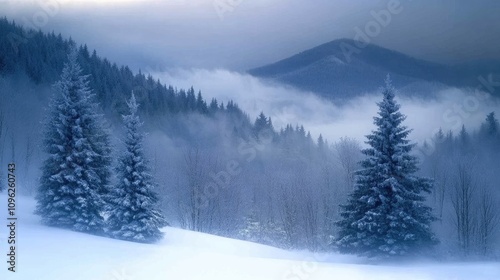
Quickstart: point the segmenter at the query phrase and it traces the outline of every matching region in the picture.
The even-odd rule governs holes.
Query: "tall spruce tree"
[[[337,224],[340,230],[336,244],[340,252],[370,257],[380,257],[405,256],[419,253],[437,242],[429,226],[434,219],[431,208],[424,205],[424,197],[422,192],[429,192],[433,183],[428,179],[418,177],[414,175],[418,170],[416,157],[410,154],[414,146],[407,138],[411,131],[402,124],[406,117],[399,112],[400,106],[395,100],[395,91],[388,75],[383,92],[383,101],[378,103],[379,109],[378,116],[374,117],[376,128],[367,138],[367,143],[370,147],[362,151],[367,158],[361,162],[362,169],[356,172],[356,186],[346,205],[342,206],[341,219]]]
[[[88,76],[82,75],[82,71],[77,61],[77,52],[74,48],[68,56],[69,60],[65,65],[59,82],[55,84],[57,93],[52,100],[44,134],[44,147],[49,157],[44,161],[37,196],[37,204],[35,213],[40,215],[44,224],[71,229],[76,231],[98,233],[102,231],[104,224],[102,213],[104,209],[104,203],[102,196],[106,190],[110,175],[110,167],[111,162],[109,137],[103,125],[104,121],[101,115],[97,114],[98,107],[94,100],[94,96],[88,86]]]
[[[161,239],[163,235],[159,228],[167,225],[160,211],[156,209],[157,197],[153,190],[155,186],[146,161],[143,150],[143,139],[144,135],[139,131],[142,124],[137,113],[138,105],[133,94],[128,104],[129,108],[129,114],[123,117],[126,130],[126,135],[125,142],[126,148],[119,160],[118,166],[116,170],[118,178],[117,184],[111,189],[107,198],[109,204],[108,233],[115,238],[132,241],[146,243],[152,243]]]

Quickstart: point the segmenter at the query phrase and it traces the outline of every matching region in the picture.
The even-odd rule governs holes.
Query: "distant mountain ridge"
[[[348,99],[377,89],[381,82],[388,73],[392,76],[395,84],[403,93],[424,96],[432,96],[432,89],[449,86],[460,87],[477,87],[480,83],[477,77],[500,72],[500,61],[487,61],[457,65],[446,65],[418,59],[396,51],[391,50],[372,44],[368,44],[361,48],[356,47],[361,43],[348,39],[339,39],[324,44],[271,64],[249,70],[248,73],[254,76],[268,79],[293,86],[303,90],[312,91],[330,99]],[[354,48],[356,52],[348,52]]]

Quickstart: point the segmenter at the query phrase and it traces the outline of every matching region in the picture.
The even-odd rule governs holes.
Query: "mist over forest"
[[[42,148],[50,101],[57,93],[53,85],[58,79],[72,47],[77,49],[77,60],[99,105],[99,113],[105,117],[105,128],[111,135],[113,165],[116,165],[124,132],[121,116],[127,112],[127,101],[133,91],[139,106],[139,116],[144,120],[144,147],[157,188],[160,208],[170,226],[286,248],[328,252],[336,250],[334,241],[339,231],[336,223],[341,219],[341,205],[345,205],[356,186],[356,172],[365,156],[361,151],[368,147],[365,136],[375,129],[373,118],[377,113],[384,81],[380,80],[380,88],[371,88],[348,101],[336,102],[315,94],[275,82],[254,77],[249,74],[221,69],[175,69],[163,72],[142,73],[108,60],[89,48],[59,35],[26,30],[4,18],[0,20],[0,37],[5,38],[12,34],[25,34],[13,47],[11,40],[0,40],[0,144],[1,166],[14,161],[19,167],[19,193],[34,197],[38,188],[45,153]],[[433,92],[425,97],[402,93],[395,95],[407,120],[403,123],[410,128],[409,140],[416,145],[411,153],[419,158],[417,175],[433,179],[433,187],[425,197],[436,218],[431,227],[439,241],[428,256],[440,259],[496,259],[500,252],[500,216],[498,206],[500,202],[500,156],[500,141],[497,97],[486,88],[430,86],[424,83],[423,88]],[[117,177],[111,177],[111,185],[117,182]]]

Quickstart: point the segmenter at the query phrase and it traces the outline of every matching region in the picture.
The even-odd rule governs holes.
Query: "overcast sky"
[[[0,0],[0,13],[25,25],[35,25],[46,31],[54,31],[73,38],[79,43],[85,43],[113,61],[145,70],[159,70],[173,67],[186,68],[226,68],[232,70],[245,70],[282,59],[301,51],[338,38],[354,38],[356,26],[363,30],[374,18],[372,13],[388,9],[388,3],[395,0],[184,0],[166,0],[162,1],[146,0],[73,1],[67,0]],[[388,26],[380,26],[379,35],[369,37],[371,42],[421,58],[436,61],[451,63],[477,59],[491,58],[500,59],[500,37],[497,32],[500,25],[500,1],[436,0],[418,1],[400,0],[399,12],[392,15]],[[42,8],[44,3],[51,8]],[[57,1],[57,8],[52,8]]]

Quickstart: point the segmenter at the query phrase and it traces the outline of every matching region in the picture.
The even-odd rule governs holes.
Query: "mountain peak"
[[[414,94],[429,94],[429,86],[434,85],[464,87],[478,85],[477,77],[494,69],[499,69],[500,64],[491,62],[486,66],[476,67],[473,74],[464,67],[445,65],[418,59],[402,53],[372,44],[343,38],[334,40],[304,51],[283,60],[247,71],[254,76],[269,79],[291,85],[303,90],[315,92],[324,97],[344,99],[376,90],[387,74],[391,74],[394,79],[394,84],[405,91],[405,86],[413,91],[421,86],[414,87],[416,84],[427,84],[422,92],[410,92]],[[471,69],[469,64],[467,69]]]

